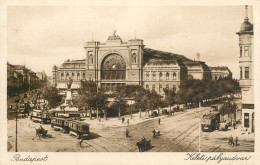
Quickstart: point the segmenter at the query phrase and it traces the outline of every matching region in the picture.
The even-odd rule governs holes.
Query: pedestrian
[[[79,147],[82,148],[83,138],[80,138],[79,143]]]
[[[127,120],[127,124],[129,125],[129,117]]]
[[[159,117],[158,122],[159,126],[161,121]]]
[[[235,143],[237,147],[238,145],[238,137],[236,135]]]
[[[124,123],[125,119],[126,118],[122,117],[122,123]]]
[[[126,138],[130,137],[129,136],[129,131],[130,130],[126,129]]]
[[[233,125],[234,129],[236,129],[236,122],[234,120]]]

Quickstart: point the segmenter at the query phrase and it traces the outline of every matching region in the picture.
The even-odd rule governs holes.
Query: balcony
[[[252,86],[253,84],[253,80],[251,79],[241,79],[243,80],[239,80],[239,86],[242,88],[248,88]]]

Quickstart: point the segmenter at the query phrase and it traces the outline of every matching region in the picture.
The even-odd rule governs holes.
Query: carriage
[[[86,123],[81,121],[70,119],[72,118],[56,117],[52,117],[51,120],[51,124],[52,128],[57,128],[62,130],[62,132],[66,133],[70,133],[75,135],[79,137],[79,138],[83,138],[88,137],[90,133],[89,130],[89,124]]]
[[[139,152],[143,152],[150,149],[151,147],[151,140],[147,140],[144,138],[142,138],[142,140],[136,143],[137,146],[139,150]]]
[[[62,132],[67,133],[71,132],[70,131],[69,122],[73,119],[68,118],[56,117],[52,117],[51,120],[51,127],[53,128],[57,128],[62,130]]]
[[[159,130],[155,130],[155,128],[152,132],[153,134],[154,139],[155,138],[161,135]]]
[[[40,127],[39,129],[35,129],[36,131],[36,137],[37,135],[40,139],[40,135],[41,136],[45,137],[47,134],[48,130],[43,129],[45,128]]]
[[[71,120],[73,121],[69,121],[69,124],[70,132],[75,135],[79,137],[80,138],[86,138],[88,137],[90,133],[89,128],[89,124],[86,123],[81,121]]]
[[[31,115],[31,120],[35,122],[39,122],[43,124],[50,123],[51,123],[51,115],[52,117],[51,113],[47,112],[49,111],[43,110],[39,110],[35,109],[35,111],[34,109]]]

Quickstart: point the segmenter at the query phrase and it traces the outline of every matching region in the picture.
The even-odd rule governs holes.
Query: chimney
[[[196,61],[200,61],[200,53],[197,53],[196,56]]]

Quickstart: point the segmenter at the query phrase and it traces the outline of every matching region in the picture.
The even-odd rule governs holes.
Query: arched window
[[[153,79],[156,79],[156,73],[154,71],[153,75]]]
[[[77,80],[81,79],[80,78],[80,73],[77,73]]]
[[[166,87],[167,91],[169,89],[169,85],[167,83]]]
[[[85,73],[82,74],[84,80],[85,77]]]
[[[61,74],[61,80],[65,79],[64,78],[64,74],[62,72]]]
[[[148,91],[149,89],[149,85],[147,83],[146,88]]]
[[[66,73],[66,79],[68,79],[69,75],[69,73]]]
[[[161,72],[159,74],[159,79],[162,80],[162,76],[163,76]]]
[[[152,85],[152,90],[155,90],[155,84]]]
[[[75,74],[73,72],[72,75],[72,79],[74,79]]]
[[[150,76],[148,72],[146,74],[146,80],[149,80],[150,77],[148,76]]]
[[[169,73],[167,71],[166,76],[166,80],[169,80]]]
[[[176,72],[174,72],[173,75],[173,80],[176,80]]]

